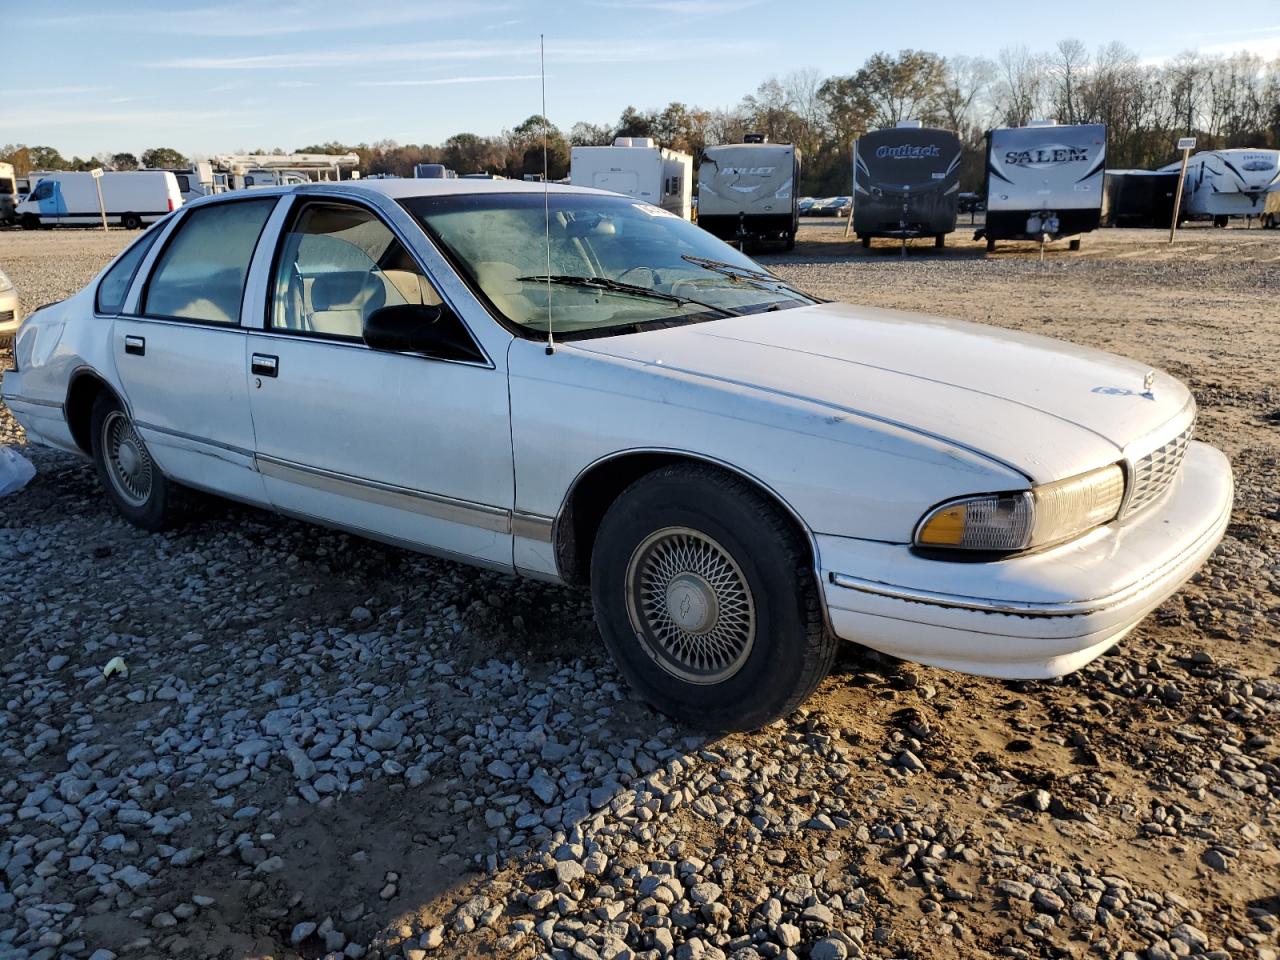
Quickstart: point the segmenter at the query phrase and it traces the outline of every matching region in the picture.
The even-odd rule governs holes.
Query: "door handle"
[[[141,356],[145,356],[145,338],[140,336],[132,335],[126,335],[124,339],[125,349],[126,354]]]
[[[257,376],[277,377],[279,361],[278,356],[253,353],[251,357],[251,372]]]

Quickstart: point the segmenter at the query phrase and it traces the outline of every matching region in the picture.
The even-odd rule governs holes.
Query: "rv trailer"
[[[1189,160],[1184,188],[1184,209],[1189,219],[1211,219],[1215,226],[1226,227],[1229,218],[1263,216],[1268,194],[1280,190],[1280,149],[1226,149],[1196,153]],[[1179,161],[1160,169],[1177,173],[1181,166]]]
[[[18,202],[18,187],[13,164],[0,162],[0,224],[4,224],[16,222],[15,208]]]
[[[944,246],[946,234],[955,230],[958,210],[961,146],[956,134],[946,130],[924,127],[917,121],[905,121],[897,126],[867,133],[854,141],[854,177],[853,228],[864,247],[869,247],[873,238],[888,237],[902,240],[919,237],[933,237],[936,247]]]
[[[686,220],[692,217],[692,185],[693,163],[690,155],[657,146],[653,139],[641,137],[617,137],[612,146],[579,146],[571,149],[570,184],[584,186],[621,193],[662,208]]]
[[[1127,170],[1107,170],[1105,174],[1101,218],[1101,225],[1109,227],[1170,227],[1172,220],[1177,189],[1178,172],[1131,169]]]
[[[745,247],[768,241],[783,241],[788,249],[793,249],[799,220],[797,191],[801,165],[801,151],[792,144],[771,143],[759,135],[747,135],[743,143],[718,145],[705,148],[699,172],[698,224],[720,239],[739,241]]]
[[[448,179],[457,178],[458,174],[441,163],[417,163],[414,168],[413,177],[420,179]]]
[[[975,233],[975,239],[986,239],[988,251],[995,249],[996,240],[1052,240],[1069,237],[1072,251],[1080,248],[1080,234],[1096,229],[1100,222],[1105,164],[1106,126],[1101,124],[1061,125],[1037,120],[1027,127],[994,129],[987,134],[986,199],[986,225]]]

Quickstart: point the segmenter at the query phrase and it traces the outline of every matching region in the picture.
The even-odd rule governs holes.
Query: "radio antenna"
[[[544,35],[540,33],[540,63],[542,108],[543,160],[542,178],[544,187],[544,223],[545,233],[547,316],[547,341],[545,351],[547,356],[553,355],[555,351],[552,317],[551,248],[550,239],[549,185],[548,174],[548,121],[546,109],[545,60],[545,42]]]

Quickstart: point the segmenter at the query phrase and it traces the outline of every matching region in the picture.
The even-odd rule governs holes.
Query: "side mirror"
[[[396,352],[415,352],[448,359],[483,361],[484,358],[459,319],[449,308],[441,305],[401,304],[379,308],[365,318],[362,332],[365,343],[372,349]]]

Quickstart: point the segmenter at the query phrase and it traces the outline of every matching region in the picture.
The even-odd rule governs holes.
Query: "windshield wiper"
[[[683,254],[682,260],[727,277],[732,280],[751,283],[759,287],[762,283],[774,285],[774,292],[785,291],[809,299],[808,295],[804,294],[783,280],[762,270],[757,270],[739,265],[695,255]]]
[[[667,293],[605,277],[590,277],[569,275],[518,276],[517,281],[526,282],[548,283],[597,289],[663,301],[679,305],[692,305],[716,312],[724,316],[742,316],[738,311],[699,300]]]

